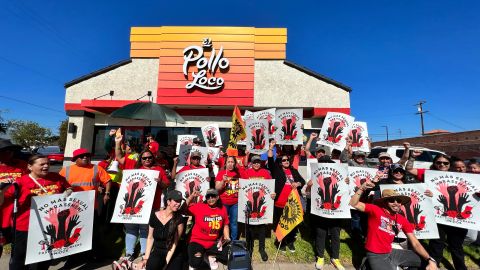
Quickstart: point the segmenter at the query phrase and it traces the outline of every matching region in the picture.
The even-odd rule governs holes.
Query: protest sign
[[[346,114],[334,112],[328,112],[324,120],[320,134],[319,133],[317,144],[328,146],[339,150],[343,150],[346,145],[346,138],[349,133],[353,123],[354,119],[352,116]]]
[[[479,197],[473,194],[479,192],[480,184],[480,174],[475,174],[439,171],[433,170],[425,170],[425,182],[433,193],[432,199],[435,217],[437,223],[462,228],[476,230],[480,229],[480,212]]]
[[[75,192],[67,197],[63,194],[59,194],[44,196],[33,196],[31,205],[25,265],[63,257],[90,250],[92,245],[93,220],[95,200],[95,191],[84,191],[82,192]]]
[[[362,151],[368,153],[370,152],[370,146],[368,136],[367,123],[365,122],[359,122],[355,121],[354,123],[353,121],[352,127],[349,133],[349,137],[353,138],[352,139],[352,151]]]
[[[268,121],[265,118],[260,120],[246,120],[246,134],[247,132],[246,141],[247,150],[252,154],[256,154],[260,155],[268,151],[269,143]]]
[[[303,132],[302,128],[303,120],[303,109],[277,109],[275,116],[275,127],[276,129],[274,137],[278,145],[298,145],[303,144]]]
[[[175,189],[181,192],[185,199],[189,197],[191,193],[195,191],[199,191],[201,195],[193,199],[193,202],[199,202],[203,201],[206,194],[206,192],[209,188],[209,173],[207,168],[200,169],[195,169],[184,171],[176,175],[176,185]]]
[[[246,214],[248,214],[248,221],[250,225],[271,224],[273,220],[273,212],[274,202],[271,196],[275,188],[275,180],[271,179],[239,179],[240,186],[238,198],[238,222],[246,223]]]
[[[142,169],[137,169],[133,170],[124,170],[123,173],[122,180],[111,221],[113,223],[145,224],[148,224],[154,199],[157,185],[155,178],[159,178],[159,171]]]
[[[219,146],[222,145],[221,136],[218,124],[210,124],[201,128],[202,134],[206,145],[210,144],[208,143],[211,142],[215,142],[215,146]]]
[[[372,181],[376,175],[378,169],[374,168],[362,167],[349,166],[348,169],[348,174],[350,186],[350,191],[352,195],[356,192],[361,185],[367,181]]]
[[[182,167],[188,165],[189,163],[190,153],[193,146],[191,145],[180,145],[179,150],[177,165],[177,171]]]
[[[180,147],[182,145],[193,145],[193,139],[197,138],[197,136],[195,135],[178,135],[177,137],[176,154],[177,155],[179,155]]]
[[[268,129],[270,137],[274,137],[274,135],[276,128],[274,122],[275,124],[275,119],[276,109],[274,108],[270,108],[272,109],[261,110],[263,111],[259,111],[252,113],[254,114],[253,119],[257,120],[266,119],[268,122]]]
[[[243,114],[242,118],[244,122],[244,123],[248,120],[253,120],[254,118],[254,113],[248,110],[245,110],[244,115]],[[239,140],[237,144],[240,145],[246,145],[247,141],[246,142],[246,137],[245,139]]]
[[[307,181],[311,179],[311,164],[314,163],[318,163],[318,160],[315,158],[308,158],[307,161],[306,169],[307,175],[306,173],[307,177]]]
[[[404,184],[400,185],[396,184],[388,184],[380,185],[381,192],[385,189],[393,189],[401,195],[407,196],[411,198],[411,201],[407,204],[401,207],[401,214],[407,218],[407,219],[412,225],[414,229],[414,233],[417,239],[439,239],[438,229],[434,214],[432,200],[424,194],[427,189],[427,185],[424,183],[417,183],[415,184]],[[398,237],[402,238],[406,238],[406,236],[401,230]]]
[[[209,157],[211,161],[214,162],[218,161],[219,156],[220,152],[220,148],[214,147],[209,147],[207,148],[208,154],[208,159]]]
[[[190,153],[190,157],[193,152],[201,153],[200,154],[201,157],[200,164],[201,165],[203,166],[207,164],[208,154],[208,148],[206,147],[196,146],[192,146]],[[188,162],[189,164],[191,163],[189,162]]]
[[[326,163],[311,163],[311,177],[313,184],[311,191],[311,213],[326,218],[351,218],[349,203],[350,199],[349,192],[349,186],[346,182],[346,178],[348,177],[348,170],[346,164]]]

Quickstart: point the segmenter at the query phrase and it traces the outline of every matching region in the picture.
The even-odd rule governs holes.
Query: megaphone
[[[107,172],[110,173],[118,173],[119,171],[119,162],[116,160],[115,160],[111,162],[109,167],[107,168]]]

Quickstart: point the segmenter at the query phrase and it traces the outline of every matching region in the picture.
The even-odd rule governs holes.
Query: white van
[[[392,158],[395,163],[399,161],[403,155],[404,151],[404,146],[391,146],[385,147],[381,146],[377,146],[372,148],[370,153],[367,157],[367,163],[374,165],[378,164],[378,157],[379,153],[383,152],[387,152]],[[443,152],[426,148],[418,147],[413,147],[410,149],[421,150],[422,154],[416,158],[416,160],[414,163],[414,168],[422,168],[429,169],[432,164],[434,159],[436,155],[441,154],[446,154]]]

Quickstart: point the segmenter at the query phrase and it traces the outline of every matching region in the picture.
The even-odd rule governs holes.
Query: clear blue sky
[[[33,120],[56,131],[60,121],[66,118],[63,108],[64,100],[64,83],[129,57],[129,32],[131,26],[155,26],[170,25],[284,27],[288,28],[287,59],[352,87],[351,100],[352,114],[359,120],[367,121],[373,140],[383,140],[385,132],[384,125],[388,125],[391,138],[398,138],[400,129],[403,138],[420,134],[420,123],[414,104],[421,100],[427,100],[424,109],[432,113],[425,115],[425,128],[458,131],[479,129],[480,51],[480,2],[476,1],[219,1],[213,2],[189,1],[15,1],[0,0],[0,31],[2,35],[0,45],[0,108],[3,118]],[[40,108],[24,103],[16,102],[14,99],[44,107]]]

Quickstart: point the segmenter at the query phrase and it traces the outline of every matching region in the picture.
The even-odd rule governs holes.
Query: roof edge
[[[132,62],[132,61],[131,57],[130,59],[123,60],[111,65],[98,70],[97,70],[73,80],[66,83],[65,82],[64,88],[67,88],[81,82],[97,76],[105,73]]]
[[[329,78],[316,72],[309,69],[303,66],[298,65],[288,60],[284,60],[284,64],[288,66],[296,69],[304,73],[309,75],[326,82],[342,89],[348,92],[351,92],[352,90],[351,88],[339,82]]]

